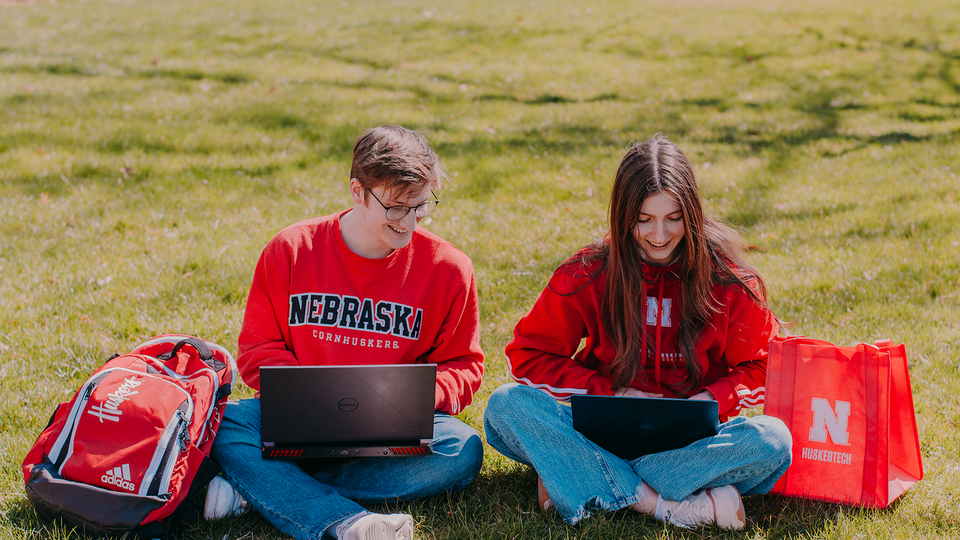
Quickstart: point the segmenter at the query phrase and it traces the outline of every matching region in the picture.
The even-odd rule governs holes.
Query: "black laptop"
[[[718,402],[714,401],[703,401],[680,399],[574,395],[571,400],[574,428],[599,446],[625,460],[632,460],[644,455],[681,448],[703,438],[715,435],[719,432]]]
[[[261,429],[263,457],[290,459],[336,457],[387,457],[431,454],[435,402],[436,364],[406,364],[401,365],[327,366],[264,366],[260,368]]]

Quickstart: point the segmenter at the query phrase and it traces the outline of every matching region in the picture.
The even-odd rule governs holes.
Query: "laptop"
[[[632,460],[644,455],[681,448],[703,438],[716,435],[719,429],[718,403],[714,401],[702,401],[681,399],[575,395],[571,399],[574,428],[600,447],[625,460]]]
[[[385,457],[433,454],[430,445],[433,435],[436,377],[436,364],[406,364],[400,365],[326,366],[261,366],[260,379],[262,454],[265,459]]]

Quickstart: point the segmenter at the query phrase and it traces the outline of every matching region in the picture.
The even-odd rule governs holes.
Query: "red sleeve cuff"
[[[728,379],[721,379],[703,388],[709,390],[718,403],[720,416],[725,417],[736,416],[739,412],[739,397],[736,391],[736,386],[734,382]]]
[[[596,372],[587,382],[587,390],[590,395],[599,395],[603,396],[608,395],[614,395],[614,389],[612,386],[612,380],[607,376],[600,372]]]

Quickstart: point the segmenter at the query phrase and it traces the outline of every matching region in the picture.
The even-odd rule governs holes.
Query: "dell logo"
[[[338,404],[339,409],[345,412],[349,412],[353,411],[357,409],[359,405],[358,401],[352,398],[343,398]]]

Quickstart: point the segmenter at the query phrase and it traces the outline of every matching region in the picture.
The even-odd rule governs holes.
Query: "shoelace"
[[[688,498],[678,503],[671,509],[667,510],[666,515],[667,521],[679,525],[694,526],[703,523],[711,523],[716,521],[716,506],[711,493],[706,490],[707,497],[696,497],[692,500]],[[713,516],[712,521],[708,518],[704,519],[707,516]],[[696,504],[692,501],[699,501]]]

